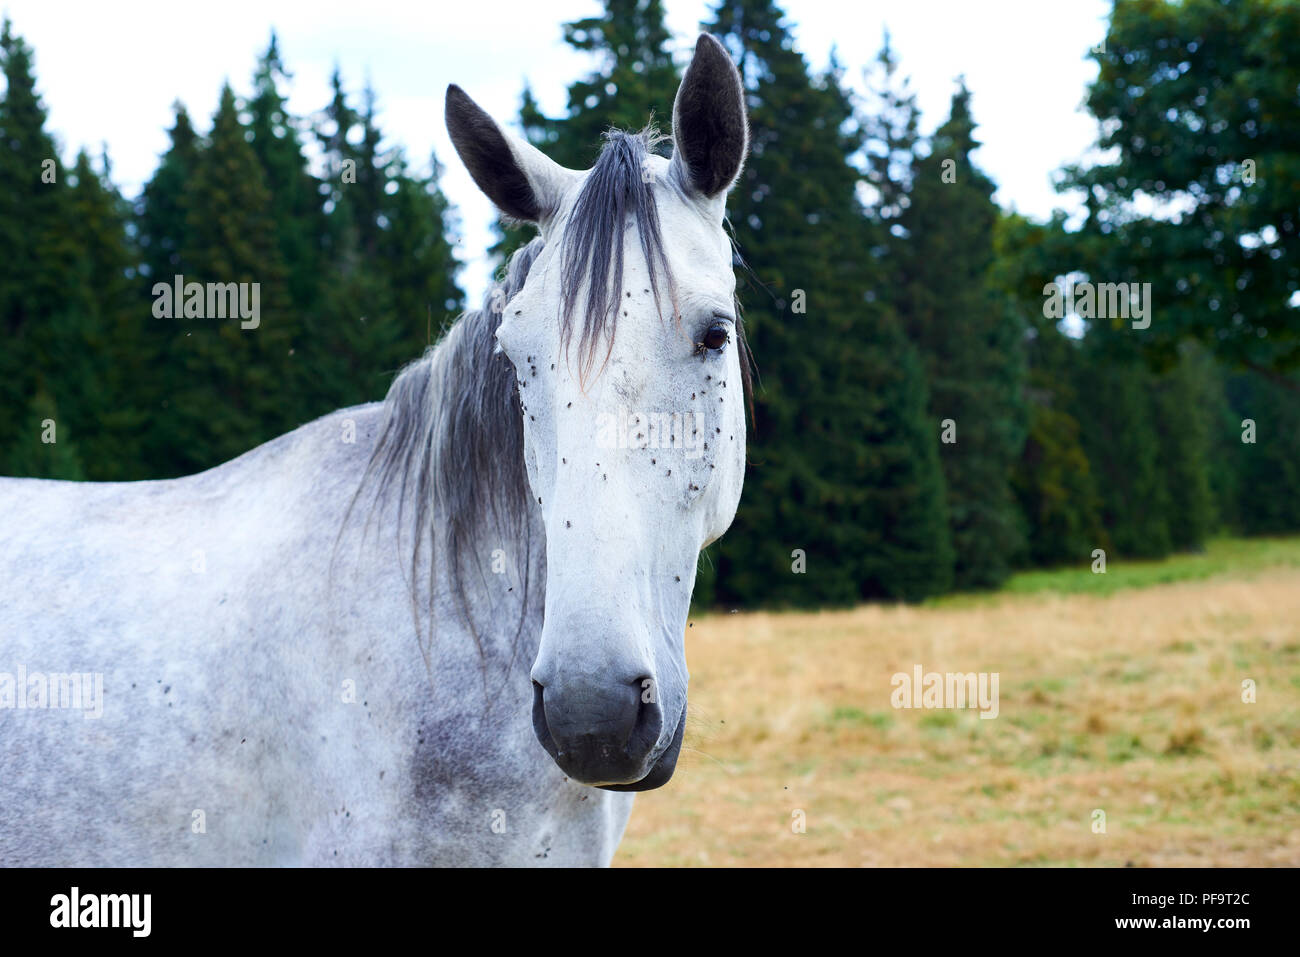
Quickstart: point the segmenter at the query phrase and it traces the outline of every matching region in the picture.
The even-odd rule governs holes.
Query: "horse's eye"
[[[714,322],[709,328],[706,333],[702,343],[707,348],[713,350],[718,350],[723,348],[729,341],[729,335],[727,327],[724,323],[718,322]]]

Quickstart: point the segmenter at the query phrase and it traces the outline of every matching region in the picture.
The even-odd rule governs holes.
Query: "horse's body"
[[[0,671],[103,673],[103,717],[72,709],[0,709],[0,865],[608,864],[622,834],[633,797],[570,782],[534,739],[527,669],[536,653],[541,607],[535,596],[514,649],[520,604],[517,574],[490,575],[480,601],[504,625],[499,636],[483,636],[484,658],[450,602],[441,602],[428,671],[413,622],[410,596],[392,538],[364,529],[363,508],[335,543],[370,456],[382,412],[377,404],[334,413],[203,474],[170,481],[103,485],[1,479],[0,574],[6,598],[0,625]],[[355,443],[341,439],[354,422]]]
[[[615,133],[590,172],[567,171],[504,131],[455,86],[446,99],[451,139],[477,182],[506,214],[538,224],[540,236],[512,258],[506,280],[395,381],[384,403],[338,411],[207,472],[178,480],[100,485],[0,478],[0,865],[608,864],[623,834],[635,791],[661,786],[672,775],[683,738],[687,681],[683,635],[699,550],[724,532],[735,514],[744,474],[743,343],[724,217],[725,194],[740,170],[748,140],[740,78],[720,44],[702,36],[675,103],[673,160],[653,154],[654,136]],[[627,410],[657,418],[659,433],[641,421],[610,445],[597,424]],[[97,675],[82,706],[49,675]]]

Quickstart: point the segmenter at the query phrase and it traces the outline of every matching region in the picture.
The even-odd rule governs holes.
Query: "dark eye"
[[[702,344],[706,348],[712,350],[720,350],[729,342],[729,332],[725,323],[715,321],[706,332]]]

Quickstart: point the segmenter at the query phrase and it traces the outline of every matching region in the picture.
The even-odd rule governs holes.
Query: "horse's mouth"
[[[645,776],[635,782],[620,784],[596,785],[602,789],[619,792],[633,792],[651,790],[661,787],[669,781],[674,773],[683,740],[686,717],[686,709],[684,705],[672,739]]]

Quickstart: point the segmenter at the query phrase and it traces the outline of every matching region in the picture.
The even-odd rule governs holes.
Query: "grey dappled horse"
[[[699,551],[729,527],[741,493],[745,455],[745,365],[723,201],[745,158],[748,136],[740,77],[719,42],[701,35],[673,106],[673,159],[654,155],[652,134],[611,133],[593,170],[566,170],[499,126],[456,86],[447,89],[446,118],[454,145],[478,185],[507,216],[536,223],[541,234],[515,256],[484,310],[465,314],[425,356],[400,373],[384,402],[332,413],[209,471],[179,480],[102,484],[0,479],[0,863],[8,865],[205,865],[608,864],[623,834],[635,791],[664,785],[678,761],[688,701],[684,633]]]

